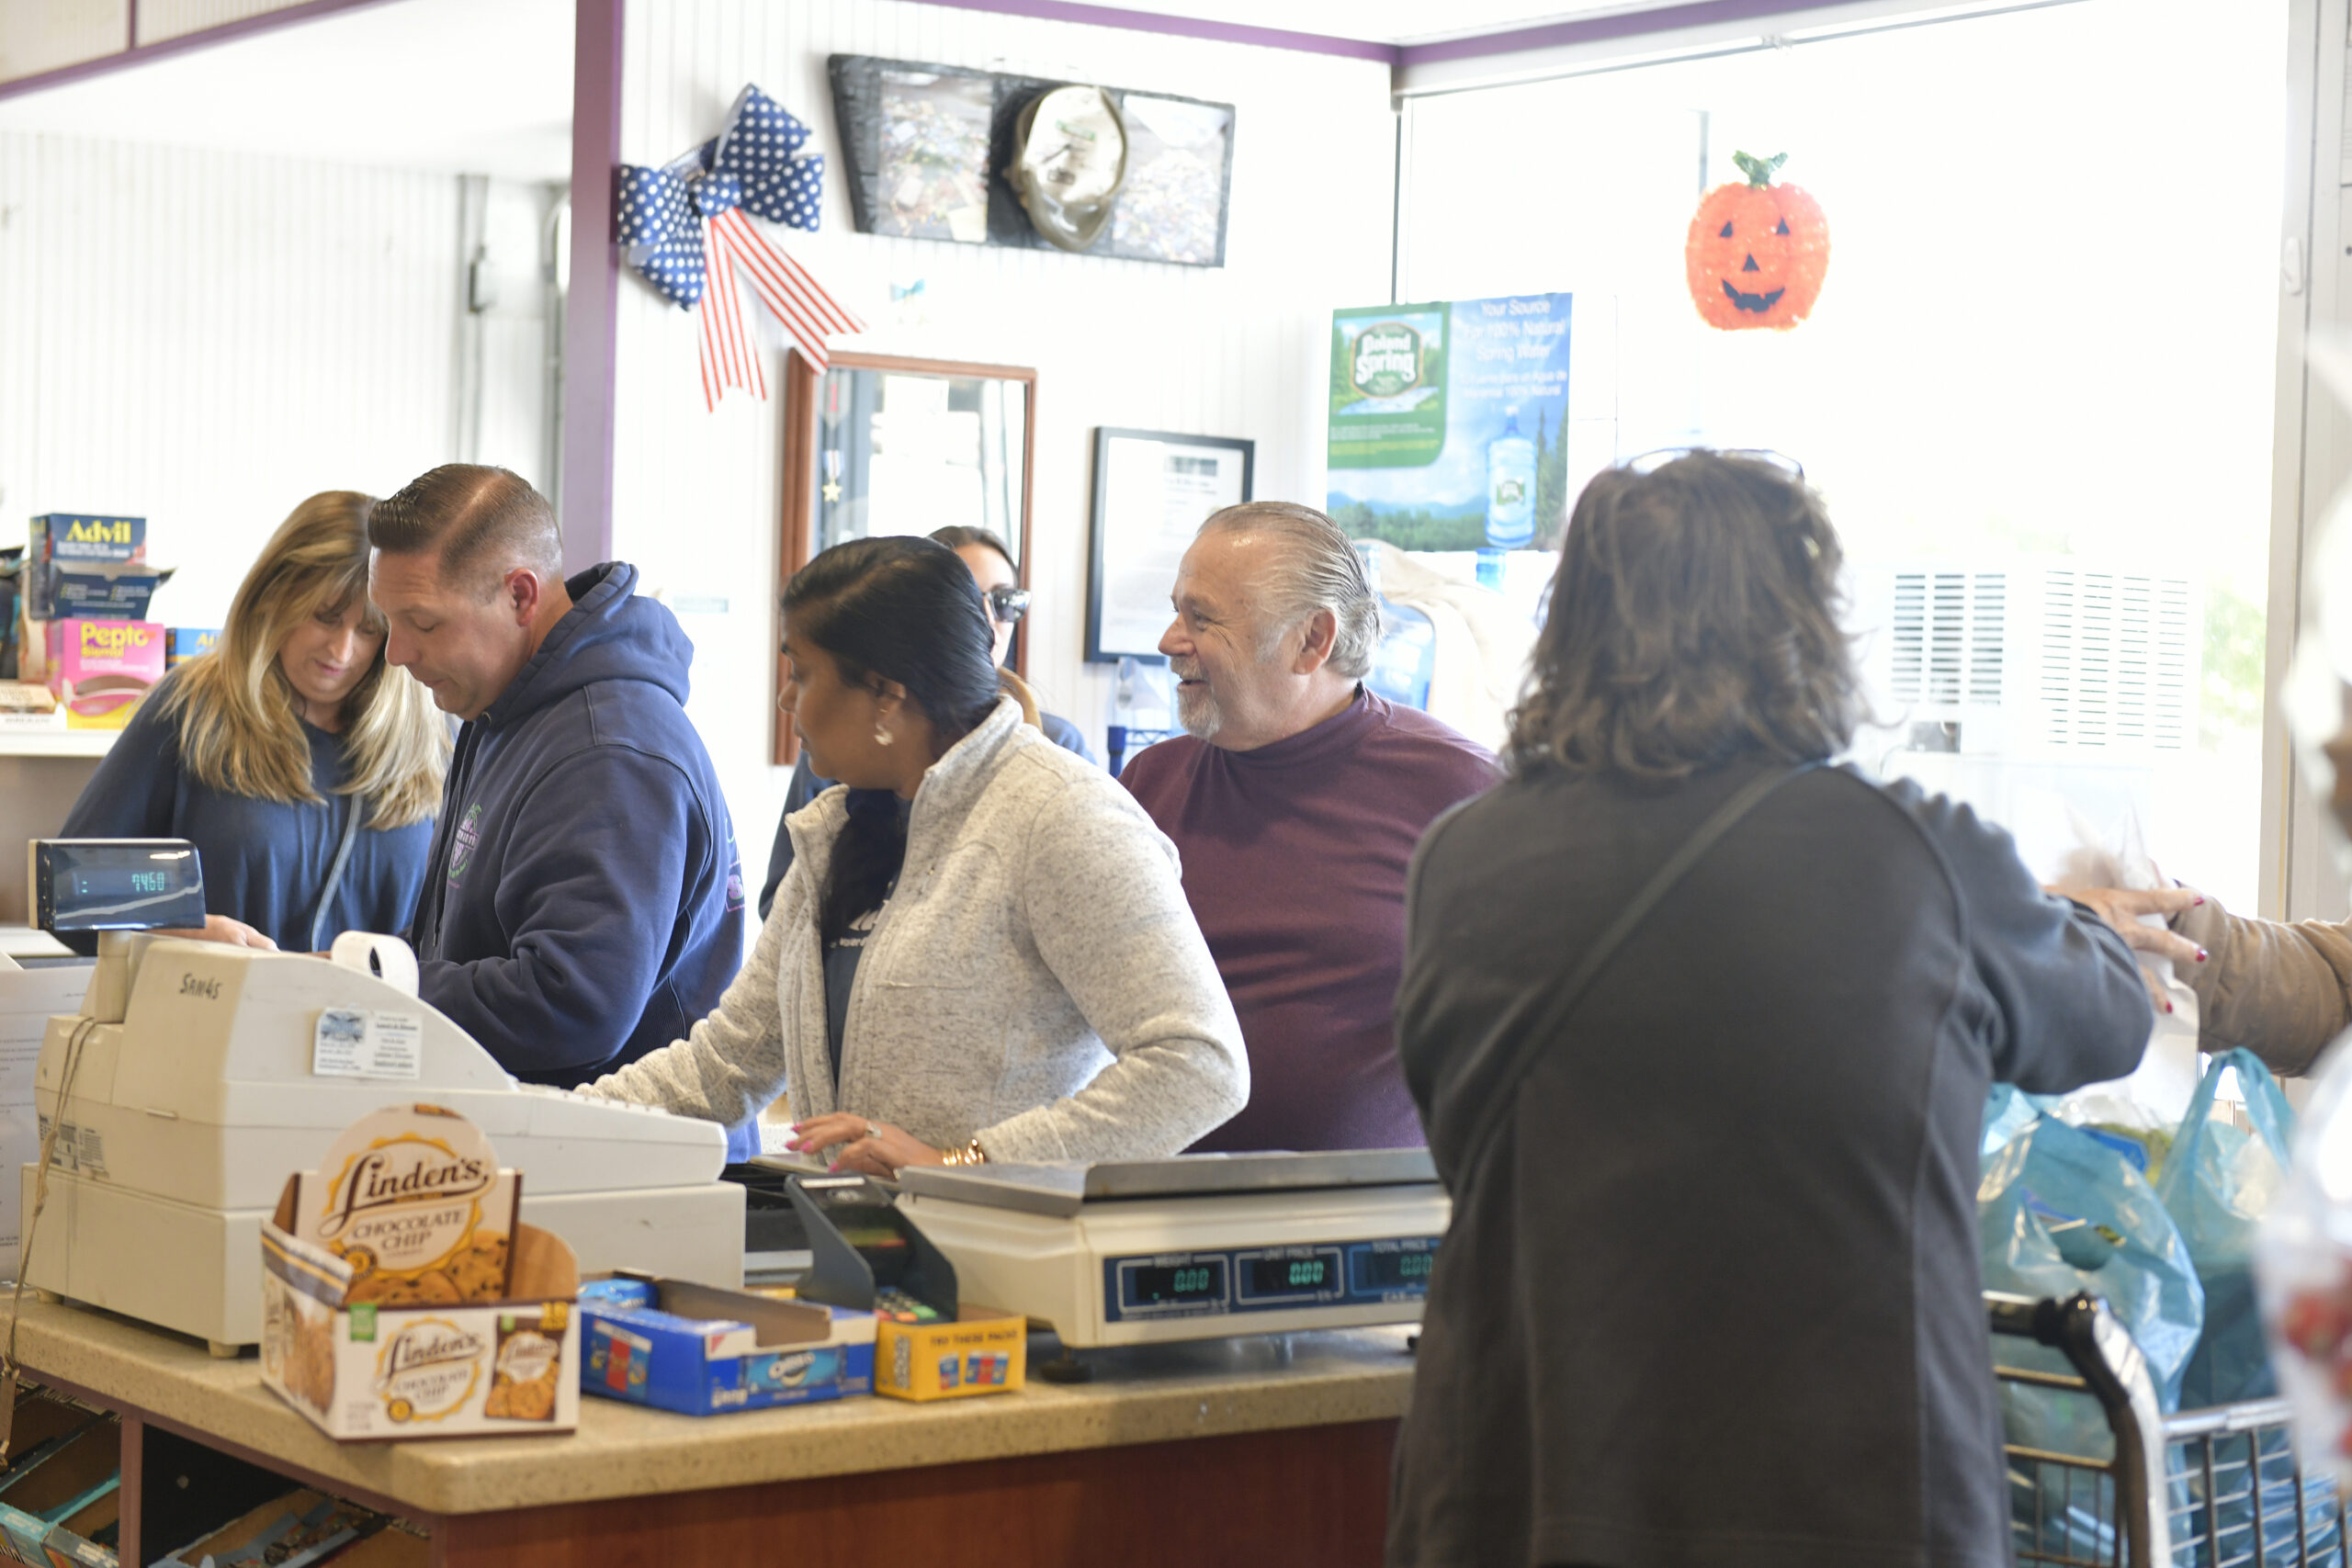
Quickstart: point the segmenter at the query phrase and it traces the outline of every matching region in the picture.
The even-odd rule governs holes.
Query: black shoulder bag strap
[[[350,807],[336,852],[325,877],[311,919],[310,952],[325,952],[337,932],[326,931],[324,928],[342,881],[368,804],[365,797],[356,794],[346,797]]]
[[[1433,1122],[1466,1121],[1457,1168],[1464,1174],[1457,1199],[1474,1183],[1498,1126],[1512,1108],[1520,1088],[1539,1056],[1556,1040],[1593,982],[1622,945],[1684,877],[1732,829],[1781,786],[1821,764],[1809,761],[1788,770],[1763,774],[1741,788],[1704,820],[1652,876],[1586,952],[1560,988],[1532,991],[1502,1015],[1453,1080],[1458,1092],[1434,1107]],[[1461,1104],[1462,1090],[1476,1094],[1476,1104]]]

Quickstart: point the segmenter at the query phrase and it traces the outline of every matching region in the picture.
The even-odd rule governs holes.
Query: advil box
[[[36,563],[24,570],[27,613],[40,620],[83,618],[137,620],[146,618],[154,592],[172,573],[140,563]]]
[[[147,521],[143,518],[50,513],[30,518],[27,560],[40,564],[53,561],[126,562],[145,559]]]
[[[50,690],[67,711],[68,728],[119,729],[127,725],[132,710],[162,677],[164,670],[164,627],[147,621],[68,620],[45,624],[45,680]]]
[[[211,651],[217,646],[220,634],[219,628],[197,628],[174,626],[166,630],[165,662],[168,669]]]
[[[781,1300],[661,1278],[623,1277],[585,1284],[581,1294],[587,1357],[582,1380],[583,1392],[696,1416],[833,1399],[871,1391],[876,1320],[869,1312]]]

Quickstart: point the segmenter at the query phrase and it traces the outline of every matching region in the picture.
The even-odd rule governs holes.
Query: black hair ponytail
[[[793,637],[820,648],[834,660],[845,682],[871,688],[887,680],[902,685],[943,743],[951,745],[982,722],[999,701],[1001,689],[988,614],[973,576],[953,550],[930,539],[890,536],[849,541],[820,553],[791,578],[783,595],[783,614]],[[906,831],[896,798],[888,791],[851,790],[849,824],[833,848],[820,903],[820,937],[827,944],[839,940],[854,921],[881,904],[903,864]]]

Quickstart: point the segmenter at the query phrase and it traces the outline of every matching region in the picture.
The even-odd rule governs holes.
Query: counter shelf
[[[1283,1568],[1376,1562],[1385,1526],[1389,1456],[1413,1376],[1405,1327],[1196,1341],[1091,1352],[1096,1381],[1080,1386],[1039,1385],[986,1399],[924,1405],[869,1397],[695,1419],[603,1399],[584,1402],[576,1435],[338,1446],[263,1387],[256,1359],[215,1360],[201,1343],[103,1313],[27,1296],[18,1348],[28,1377],[125,1417],[123,1562],[148,1562],[182,1542],[141,1529],[188,1491],[273,1484],[243,1465],[418,1522],[431,1530],[435,1568],[772,1560],[786,1540],[797,1554],[873,1556],[877,1542],[955,1542],[956,1562],[978,1568],[1074,1560],[1118,1541],[1122,1562],[1252,1562],[1243,1542],[1279,1543]],[[1313,1501],[1314,1529],[1300,1529],[1302,1499]]]

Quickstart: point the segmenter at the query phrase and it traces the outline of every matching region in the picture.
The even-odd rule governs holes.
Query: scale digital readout
[[[899,1204],[953,1263],[967,1298],[1050,1323],[1067,1346],[1077,1348],[1419,1321],[1450,1210],[1425,1150],[1181,1156],[1157,1161],[1055,1167],[906,1168]]]
[[[1117,1258],[1105,1260],[1105,1319],[1278,1311],[1336,1303],[1417,1302],[1425,1296],[1440,1238],[1424,1236],[1321,1246],[1244,1249]]]
[[[192,843],[176,840],[33,840],[28,843],[28,896],[34,926],[62,938],[103,931],[195,928],[205,925],[206,911],[199,858]]]

